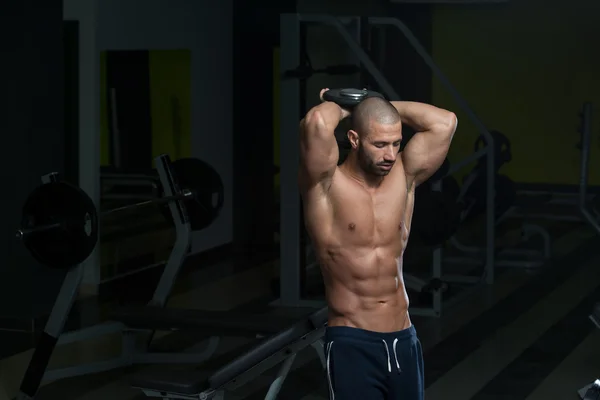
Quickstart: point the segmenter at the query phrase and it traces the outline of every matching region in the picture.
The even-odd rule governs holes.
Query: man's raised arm
[[[335,171],[339,157],[339,151],[334,132],[339,122],[348,116],[349,112],[332,102],[324,102],[310,110],[300,124],[300,184],[305,191],[318,184],[322,185],[325,190],[329,189],[332,177]]]
[[[447,155],[458,122],[454,113],[431,105],[415,102],[391,101],[392,105],[398,110],[403,124],[408,125],[417,132],[408,142],[401,155],[405,172],[409,181],[409,187],[414,188],[429,178],[440,167]]]

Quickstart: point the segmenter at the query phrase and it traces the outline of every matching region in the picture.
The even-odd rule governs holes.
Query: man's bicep
[[[401,153],[404,169],[408,179],[417,186],[426,180],[438,170],[444,161],[447,155],[451,141],[451,136],[445,137],[439,135],[434,132],[421,132],[414,135]]]

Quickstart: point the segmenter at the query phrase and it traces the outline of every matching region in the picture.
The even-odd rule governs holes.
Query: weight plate
[[[366,97],[367,93],[367,91],[362,89],[355,89],[350,88],[346,89],[341,89],[339,92],[339,96],[349,98],[356,99],[360,100]]]
[[[478,174],[476,177],[465,190],[464,201],[467,206],[468,212],[464,217],[465,220],[469,220],[483,214],[486,210],[487,188],[487,182],[485,175],[479,174],[476,169],[472,173]],[[495,175],[495,183],[494,187],[495,201],[495,215],[497,219],[505,214],[515,203],[517,195],[516,185],[511,179],[504,175]]]
[[[29,235],[24,238],[24,244],[36,260],[42,264],[57,269],[68,269],[77,265],[86,260],[95,248],[98,238],[98,222],[96,209],[94,203],[84,191],[77,187],[64,182],[51,182],[38,187],[29,195],[23,207],[22,230],[32,229],[38,226],[60,223],[61,227]]]
[[[224,197],[224,188],[222,180],[217,171],[209,164],[197,158],[182,158],[171,163],[171,169],[178,185],[181,190],[186,189],[190,190],[193,194],[192,199],[186,199],[184,203],[190,219],[192,230],[200,230],[209,226],[218,216],[223,205]],[[172,220],[168,204],[161,204],[161,211],[167,219]],[[164,196],[162,188],[158,191]]]
[[[362,101],[367,98],[371,97],[375,97],[384,98],[384,96],[377,92],[368,90],[347,88],[345,89],[332,89],[328,90],[323,93],[323,99],[326,101],[330,101],[335,103],[339,105],[344,108],[352,108],[357,105]]]

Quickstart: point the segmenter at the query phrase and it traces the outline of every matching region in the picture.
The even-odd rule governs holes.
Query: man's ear
[[[353,149],[355,149],[358,147],[359,141],[359,136],[357,132],[351,129],[352,130],[348,130],[347,135],[347,137]]]

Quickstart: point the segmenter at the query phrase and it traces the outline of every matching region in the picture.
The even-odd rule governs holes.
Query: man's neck
[[[381,184],[383,182],[384,176],[378,176],[365,172],[363,168],[362,169],[360,165],[356,153],[350,153],[342,165],[340,166],[347,175],[367,189],[377,189]]]

